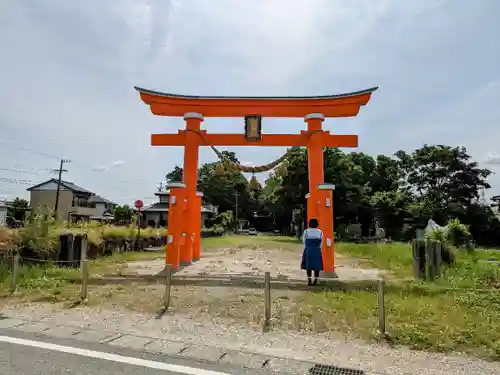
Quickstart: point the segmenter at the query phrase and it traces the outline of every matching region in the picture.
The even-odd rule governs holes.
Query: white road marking
[[[161,370],[190,375],[231,375],[231,374],[214,371],[191,367],[160,362],[153,361],[130,357],[123,356],[116,354],[96,351],[60,345],[12,337],[6,336],[0,336],[0,342],[33,347],[60,352],[110,361]]]

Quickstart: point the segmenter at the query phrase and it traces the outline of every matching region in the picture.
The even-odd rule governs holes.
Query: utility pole
[[[238,204],[239,192],[237,191],[235,191],[235,222],[237,226],[237,230],[239,230],[239,225],[238,208],[239,210]]]
[[[57,218],[57,212],[59,203],[60,189],[61,181],[63,172],[69,172],[65,169],[63,169],[64,164],[66,163],[70,163],[70,161],[69,160],[61,159],[59,169],[56,169],[52,171],[54,172],[58,172],[58,178],[56,196],[56,200],[54,209],[55,213],[54,213]]]

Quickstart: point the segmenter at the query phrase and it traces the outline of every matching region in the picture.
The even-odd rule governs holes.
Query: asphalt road
[[[18,334],[8,330],[0,330],[0,374],[5,375],[66,375],[70,374],[95,375],[155,375],[162,374],[212,375],[243,374],[254,375],[261,372],[180,359],[172,357],[157,355],[151,355],[138,351],[122,349],[103,344],[91,344],[69,339],[53,339],[42,336],[22,333]]]

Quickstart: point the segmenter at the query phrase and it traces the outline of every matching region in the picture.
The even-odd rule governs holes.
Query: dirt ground
[[[300,267],[303,245],[266,238],[253,239],[236,237],[232,243],[220,243],[216,241],[207,245],[200,260],[176,273],[173,277],[182,276],[231,276],[262,277],[266,271],[270,271],[272,278],[306,282],[305,273]],[[229,324],[241,324],[253,327],[261,327],[263,321],[264,305],[263,290],[259,288],[206,287],[202,286],[172,286],[170,313],[187,315],[196,320],[211,319],[220,319]],[[123,308],[137,312],[154,313],[161,310],[163,297],[165,289],[163,285],[128,284],[120,285],[91,286],[90,291],[90,300],[104,308]],[[283,329],[319,329],[310,325],[312,320],[305,316],[302,308],[308,297],[308,292],[273,290],[272,295],[273,323]],[[340,280],[358,280],[377,279],[382,271],[358,267],[358,262],[337,254],[336,259],[336,272]],[[121,264],[119,274],[124,275],[154,275],[164,271],[165,259],[160,252],[155,259],[132,261]]]
[[[206,241],[200,260],[176,273],[173,277],[182,276],[241,276],[261,278],[266,271],[270,271],[273,278],[296,280],[306,283],[305,272],[300,269],[302,246],[298,243],[277,238],[248,238],[235,236]],[[250,288],[218,286],[173,285],[171,291],[170,315],[182,315],[199,322],[215,319],[230,325],[240,325],[261,330],[264,316],[264,297],[262,288]],[[156,315],[163,307],[165,288],[160,279],[157,284],[131,283],[100,285],[90,285],[88,293],[89,300],[88,307],[92,309],[111,309],[120,311],[124,314],[133,313]],[[329,329],[325,323],[312,319],[309,312],[308,303],[311,293],[288,290],[272,290],[273,325],[282,329],[324,331]],[[140,253],[140,261],[136,258],[132,261],[114,263],[104,259],[102,265],[97,264],[98,274],[131,275],[154,275],[164,271],[165,259],[162,251],[147,253]],[[336,255],[336,272],[340,280],[362,280],[378,278],[380,270],[361,268],[356,260]],[[57,296],[45,296],[38,302],[62,302],[61,307],[68,307],[78,294],[80,285],[69,285]],[[27,298],[26,301],[34,302],[35,298]]]
[[[188,276],[248,276],[263,277],[265,272],[269,271],[274,278],[293,280],[305,280],[304,271],[300,269],[300,265],[303,247],[289,244],[282,246],[278,243],[269,242],[267,246],[241,245],[234,247],[223,247],[204,251],[200,260],[181,270],[175,275]],[[358,267],[357,261],[336,254],[335,264],[337,277],[342,280],[373,280],[379,278],[381,270],[362,268]],[[164,258],[147,261],[128,262],[121,272],[126,275],[152,275],[160,273],[164,269],[165,263]],[[275,247],[266,247],[270,245]]]

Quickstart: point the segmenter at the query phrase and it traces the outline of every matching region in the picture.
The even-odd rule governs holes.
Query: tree
[[[29,203],[27,200],[17,197],[12,201],[8,209],[8,216],[12,217],[16,220],[24,220],[26,212],[29,210]]]
[[[428,208],[437,222],[445,222],[453,216],[463,215],[471,204],[478,199],[481,190],[491,188],[486,179],[492,172],[487,169],[479,168],[477,162],[471,161],[471,157],[464,147],[454,147],[439,145],[425,145],[409,154],[399,150],[395,155],[400,166],[402,187],[406,192],[410,196],[423,207]]]
[[[166,181],[167,183],[176,182],[181,182],[183,179],[183,170],[180,166],[176,165],[173,170],[165,175]]]
[[[120,221],[128,222],[132,221],[133,215],[134,217],[135,211],[128,205],[121,205],[123,206],[118,205],[115,209],[113,214],[115,218],[115,220]]]
[[[340,227],[352,224],[361,224],[362,235],[369,236],[376,220],[385,230],[387,235],[397,239],[408,239],[414,236],[416,226],[432,218],[440,225],[444,225],[450,220],[456,218],[468,226],[477,243],[492,246],[500,246],[500,221],[494,214],[490,206],[479,202],[480,193],[491,186],[486,182],[492,171],[479,167],[477,162],[473,161],[465,148],[440,145],[426,145],[411,152],[399,151],[392,156],[382,155],[372,156],[358,152],[346,153],[336,148],[324,148],[325,182],[334,184],[334,210],[336,231],[341,233]],[[207,163],[200,166],[198,176],[198,187],[211,202],[219,207],[220,212],[235,210],[235,192],[239,192],[240,218],[251,219],[253,211],[264,211],[272,216],[275,228],[287,234],[292,226],[301,227],[306,217],[306,195],[309,191],[307,150],[301,149],[287,156],[288,176],[281,177],[271,172],[261,190],[250,193],[247,179],[238,171],[225,169],[222,174],[215,173],[215,163]],[[176,167],[166,178],[176,179],[182,175],[182,168]],[[238,163],[235,153],[224,151],[225,158]]]

